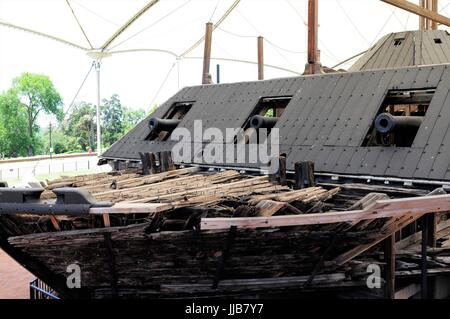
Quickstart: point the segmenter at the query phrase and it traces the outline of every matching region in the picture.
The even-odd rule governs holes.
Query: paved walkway
[[[0,299],[29,299],[29,282],[32,281],[35,277],[20,265],[7,255],[4,251],[0,249]]]
[[[52,160],[46,159],[38,161],[31,161],[11,163],[0,161],[0,180],[5,180],[14,184],[18,183],[18,179],[28,175],[32,175],[34,170],[35,175],[39,175],[51,178],[64,172],[79,173],[92,173],[108,171],[112,169],[108,165],[96,166],[98,159],[96,156],[83,156],[74,158],[55,158]],[[0,299],[29,299],[29,284],[35,277],[16,262],[0,249]]]

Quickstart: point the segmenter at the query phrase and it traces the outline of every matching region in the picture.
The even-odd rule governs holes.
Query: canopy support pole
[[[318,0],[308,0],[308,56],[308,63],[306,64],[304,74],[306,75],[317,74],[324,73],[320,62],[320,56],[318,48],[318,31],[319,25],[318,21],[319,17],[318,10],[319,3]]]
[[[96,115],[97,121],[96,119],[97,131],[97,155],[100,157],[102,153],[101,146],[101,127],[100,123],[101,119],[100,100],[101,100],[100,89],[100,76],[101,60],[95,60],[94,63],[95,68],[97,76],[97,100],[96,111]]]
[[[264,80],[264,38],[261,36],[260,35],[257,39],[257,48],[258,68],[258,80]]]
[[[202,84],[211,84],[210,66],[211,56],[212,36],[213,28],[213,24],[209,21],[206,25],[205,36],[205,43],[204,50],[203,63],[202,80]]]

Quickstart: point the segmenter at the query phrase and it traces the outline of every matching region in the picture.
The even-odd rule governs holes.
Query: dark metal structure
[[[450,65],[435,65],[381,70],[316,75],[252,82],[188,87],[181,90],[160,107],[153,116],[161,118],[177,114],[176,118],[181,120],[178,126],[193,132],[194,120],[202,120],[203,130],[213,127],[223,130],[227,128],[245,128],[250,118],[260,110],[263,102],[283,99],[287,104],[276,109],[281,114],[275,126],[280,134],[280,152],[287,155],[287,170],[293,171],[295,162],[310,161],[315,163],[316,172],[325,174],[364,177],[397,178],[403,180],[450,181]],[[367,146],[365,142],[377,116],[388,110],[397,115],[419,114],[424,118],[412,143],[407,147],[399,147],[395,145]],[[139,124],[103,154],[103,161],[116,160],[140,162],[139,152],[158,152],[171,150],[176,142],[168,137],[164,140],[149,138],[149,118]],[[249,163],[233,165],[235,166],[258,169],[261,165]],[[402,110],[402,106],[412,107],[413,113]],[[231,164],[215,163],[219,166],[234,166]],[[179,104],[184,106],[178,113]],[[189,163],[195,163],[193,158]]]
[[[404,67],[408,66],[423,65],[428,65],[446,63],[450,63],[450,34],[444,30],[430,30],[426,31],[411,31],[387,34],[382,38],[373,46],[351,67],[349,71],[355,71]]]

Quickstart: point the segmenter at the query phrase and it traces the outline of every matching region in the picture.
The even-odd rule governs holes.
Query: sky
[[[201,84],[203,43],[188,51],[203,36],[206,22],[218,22],[235,0],[160,0],[116,39],[105,51],[112,54],[102,60],[100,71],[101,87],[101,97],[106,98],[115,93],[119,95],[123,104],[132,108],[150,109],[152,105],[162,103],[183,87]],[[280,77],[295,76],[303,72],[306,60],[306,38],[307,0],[242,0],[213,32],[212,54],[213,58],[211,65],[212,78],[216,81],[216,65],[220,64],[221,83],[257,80],[257,65],[237,62],[233,60],[257,61],[257,36],[264,36],[264,56],[266,64],[276,66],[282,69],[265,67],[266,79]],[[132,16],[151,0],[0,0],[0,22],[5,22],[51,35],[85,48],[99,48]],[[0,25],[0,92],[7,90],[14,78],[24,72],[40,73],[48,75],[62,96],[66,111],[72,102],[86,101],[96,104],[97,83],[95,70],[91,69],[92,61],[85,50],[31,33]],[[322,64],[331,67],[344,60],[367,49],[387,33],[418,29],[418,17],[377,0],[319,0],[319,46]],[[450,17],[450,0],[439,0],[439,12]],[[50,118],[44,116],[39,119],[42,126],[48,123]]]

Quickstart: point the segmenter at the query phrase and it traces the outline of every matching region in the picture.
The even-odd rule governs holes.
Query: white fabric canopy
[[[150,107],[152,103],[161,103],[181,87],[199,84],[201,80],[201,57],[203,53],[203,36],[206,22],[210,21],[214,23],[212,55],[214,59],[211,68],[215,82],[215,63],[221,64],[221,83],[256,79],[256,36],[265,36],[266,78],[292,76],[302,72],[306,61],[306,32],[307,0],[76,0],[0,0],[0,91],[6,90],[13,78],[24,71],[44,73],[50,76],[61,93],[68,108],[92,62],[92,58],[86,54],[90,51],[101,51],[112,55],[102,60],[102,98],[118,92],[124,103],[133,107]],[[324,65],[331,66],[357,53],[364,51],[383,35],[389,32],[418,29],[418,17],[376,0],[320,0],[320,41],[321,59]],[[95,78],[91,74],[77,98],[95,102]],[[450,0],[440,0],[440,13],[450,15]]]

